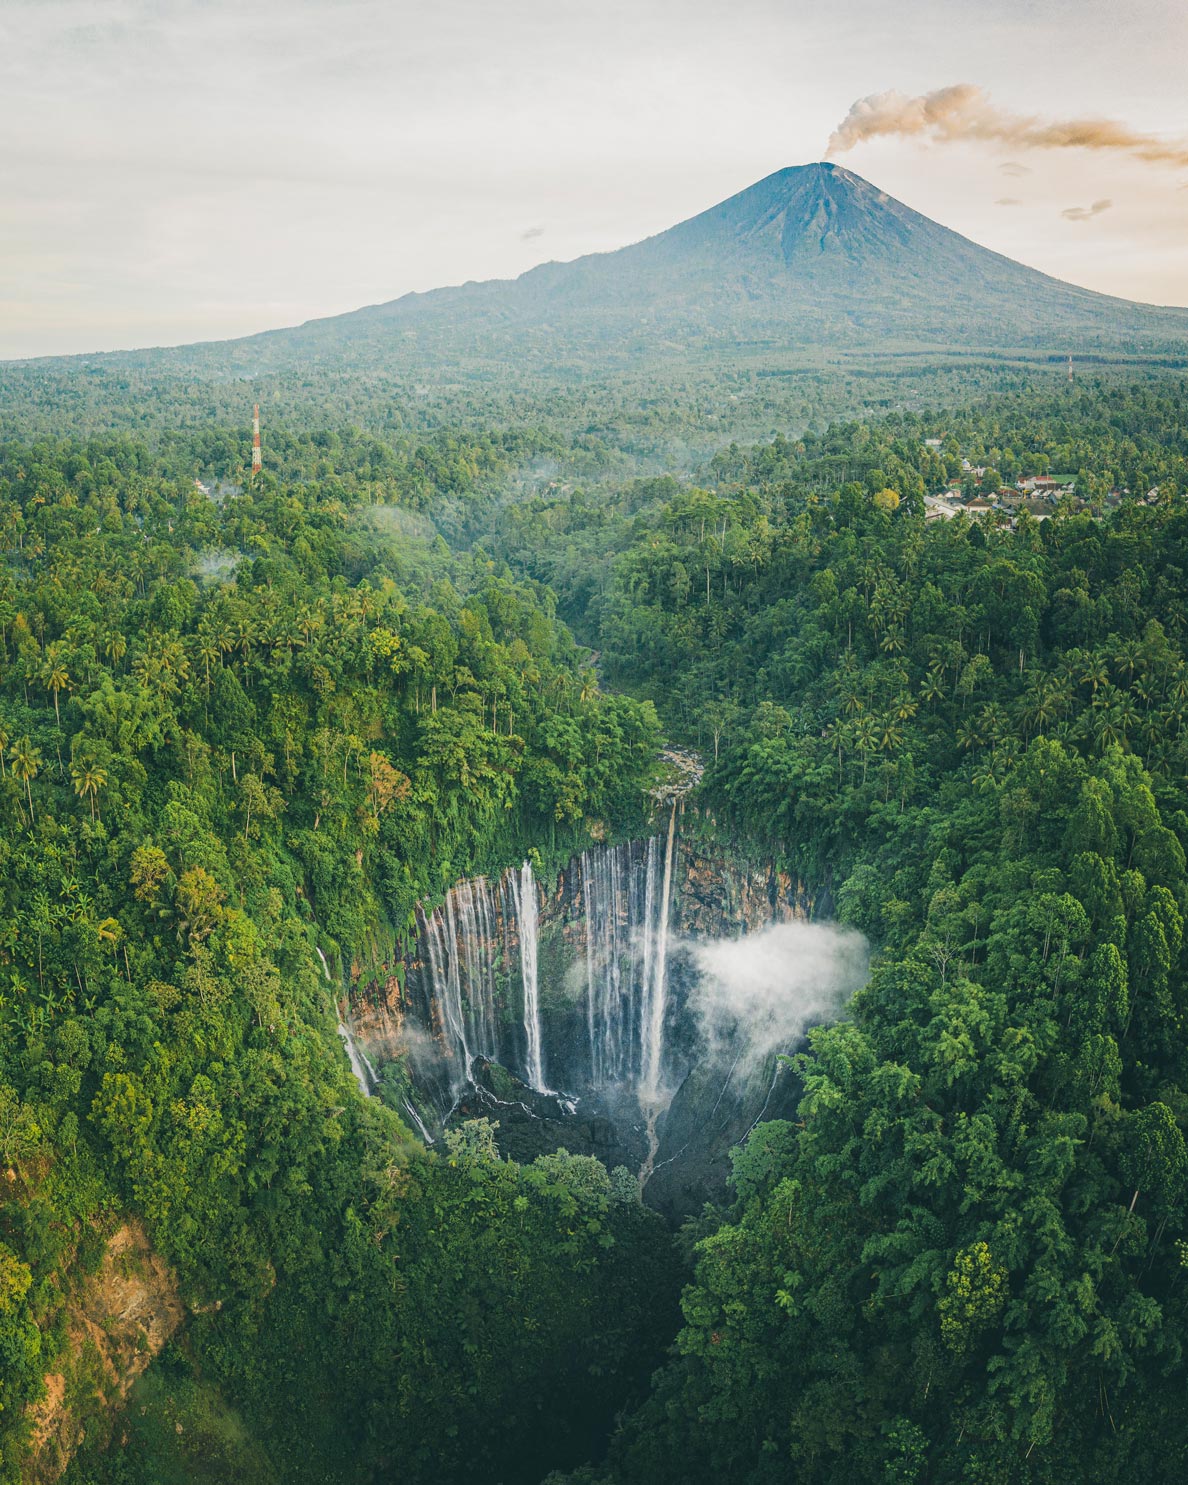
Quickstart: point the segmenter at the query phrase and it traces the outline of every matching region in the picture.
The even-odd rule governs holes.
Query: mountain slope
[[[679,355],[695,358],[837,348],[923,349],[966,348],[1143,354],[1182,353],[1188,346],[1188,311],[1136,304],[1066,284],[981,247],[909,208],[846,169],[823,163],[784,169],[693,218],[623,250],[540,266],[511,281],[491,281],[415,294],[347,314],[240,340],[123,357],[126,362],[255,373],[310,363],[361,370],[515,363],[555,369],[627,364]]]

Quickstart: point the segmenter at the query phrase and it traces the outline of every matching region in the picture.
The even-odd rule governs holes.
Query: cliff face
[[[101,1410],[122,1406],[133,1384],[182,1323],[185,1312],[172,1271],[152,1249],[139,1222],[131,1219],[118,1228],[108,1242],[99,1268],[66,1303],[66,1344],[46,1382],[46,1396],[28,1411],[32,1427],[31,1452],[23,1477],[32,1485],[45,1485],[60,1478],[85,1435],[88,1422]]]
[[[756,932],[771,924],[812,920],[828,914],[831,904],[828,894],[814,891],[771,864],[755,864],[727,850],[707,848],[695,842],[679,842],[680,871],[675,901],[675,922],[679,933],[697,938],[730,938]]]
[[[713,849],[683,837],[677,837],[671,928],[674,940],[740,937],[775,923],[809,921],[828,914],[831,904],[828,893],[815,892],[769,863],[754,863],[727,849]],[[422,930],[416,952],[365,966],[354,964],[349,1002],[343,1004],[355,1039],[377,1069],[407,1053],[410,1020],[441,1035],[440,1015],[433,1004],[433,982]],[[543,894],[539,918],[541,945],[541,995],[556,1015],[581,987],[589,921],[580,858],[576,858],[559,874],[554,888]],[[496,892],[490,930],[492,957],[506,971],[509,986],[518,985],[519,932],[514,917],[506,912],[502,892]],[[510,1014],[507,997],[499,1009]]]
[[[357,974],[348,1014],[353,1035],[378,1077],[379,1092],[400,1111],[436,1133],[444,1122],[483,1116],[497,1120],[503,1151],[521,1160],[561,1146],[645,1173],[647,1199],[674,1218],[723,1193],[729,1150],[760,1116],[775,1117],[791,1108],[796,1094],[785,1066],[773,1056],[757,1062],[727,1039],[707,1050],[695,1005],[698,943],[745,938],[773,925],[812,920],[829,903],[775,868],[701,841],[693,832],[675,837],[667,917],[660,907],[668,872],[666,837],[615,848],[596,846],[572,861],[539,896],[531,955],[525,957],[521,929],[523,883],[511,872],[498,882],[460,882],[444,908],[421,916],[416,952]],[[535,987],[543,1065],[541,1081],[532,1078],[526,977]],[[659,957],[666,963],[658,1012],[654,965]],[[474,1081],[467,1080],[468,1059],[478,1054]]]

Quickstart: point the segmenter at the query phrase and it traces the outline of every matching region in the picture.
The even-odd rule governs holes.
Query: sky
[[[253,333],[451,283],[517,274],[539,262],[616,248],[679,222],[781,167],[832,157],[934,219],[1031,266],[1097,290],[1152,302],[1188,306],[1188,167],[1113,148],[1049,147],[1043,124],[1091,116],[1171,144],[1188,142],[1188,4],[1170,0],[936,0],[602,0],[102,0],[0,0],[0,358],[180,343]],[[827,154],[829,141],[857,100],[894,91],[910,101],[963,83],[981,89],[979,108],[1038,123],[1033,130],[879,133]]]

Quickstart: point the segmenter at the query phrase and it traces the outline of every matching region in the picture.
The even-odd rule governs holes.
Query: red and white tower
[[[253,412],[252,457],[252,475],[259,474],[262,468],[262,460],[260,430],[259,409],[258,405],[254,405]]]

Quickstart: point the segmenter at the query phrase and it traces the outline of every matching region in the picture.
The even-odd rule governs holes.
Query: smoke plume
[[[845,1002],[867,980],[870,948],[862,934],[839,926],[798,922],[772,925],[755,934],[732,940],[687,941],[685,946],[700,972],[693,999],[708,1055],[730,1052],[758,1061],[775,1050],[795,1047],[812,1025],[836,1018]]]
[[[1063,210],[1060,216],[1070,221],[1081,221],[1088,220],[1109,209],[1113,202],[1109,199],[1103,199],[1095,202],[1090,207],[1070,207]]]
[[[997,108],[986,91],[977,85],[960,83],[912,98],[893,90],[857,100],[830,139],[829,154],[844,152],[865,141],[882,136],[921,137],[944,143],[971,140],[1027,149],[1080,149],[1123,153],[1148,163],[1188,167],[1188,143],[1171,141],[1133,129],[1114,120],[1096,118],[1050,121]]]

